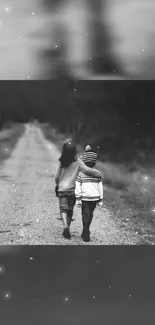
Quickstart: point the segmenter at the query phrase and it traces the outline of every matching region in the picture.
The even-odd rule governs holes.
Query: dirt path
[[[133,234],[128,231],[122,229],[115,223],[115,219],[105,207],[97,208],[91,228],[91,243],[85,243],[80,239],[81,229],[81,218],[79,209],[75,208],[74,212],[75,220],[71,225],[72,240],[64,240],[61,235],[62,229],[62,223],[56,218],[59,216],[58,201],[55,196],[54,187],[55,189],[54,176],[59,152],[56,146],[45,140],[41,130],[37,126],[26,125],[25,133],[20,139],[12,155],[0,169],[0,245],[4,245],[15,244],[19,245],[23,244],[32,245],[67,245],[126,245],[138,244],[138,238]]]

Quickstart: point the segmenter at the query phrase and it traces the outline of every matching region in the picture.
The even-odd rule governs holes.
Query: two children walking
[[[69,240],[71,238],[70,231],[70,226],[72,219],[73,215],[73,211],[75,204],[81,207],[82,212],[82,216],[83,230],[81,236],[85,242],[90,241],[90,232],[89,228],[93,217],[93,213],[95,209],[97,204],[102,205],[103,196],[102,173],[94,168],[96,163],[97,156],[96,152],[92,150],[90,146],[87,146],[83,157],[83,161],[77,157],[77,150],[75,145],[72,139],[68,139],[64,142],[62,150],[62,154],[59,160],[59,164],[57,170],[55,178],[56,186],[55,190],[59,200],[60,215],[63,223],[63,231],[62,235]]]

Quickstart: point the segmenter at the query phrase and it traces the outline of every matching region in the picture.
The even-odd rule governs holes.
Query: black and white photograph
[[[42,245],[139,245],[143,244],[154,245],[155,241],[155,180],[154,165],[155,155],[154,146],[155,142],[153,109],[155,101],[155,81],[77,81],[73,82],[45,81],[5,81],[0,83],[1,119],[0,144],[0,157],[1,161],[0,172],[0,243],[7,245],[11,244]]]
[[[155,129],[154,125],[155,89],[155,0],[0,0],[0,324],[5,325],[47,325],[121,325],[154,324],[155,284],[154,278],[155,270]]]

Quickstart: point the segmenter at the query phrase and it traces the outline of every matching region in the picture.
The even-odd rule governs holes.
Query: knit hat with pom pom
[[[95,166],[97,158],[97,154],[92,148],[90,145],[88,145],[85,147],[85,151],[83,155],[83,162],[86,163],[93,163]]]

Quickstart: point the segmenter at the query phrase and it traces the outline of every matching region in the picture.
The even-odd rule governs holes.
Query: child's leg
[[[69,239],[70,237],[69,229],[68,216],[68,197],[66,196],[59,196],[59,199],[60,213],[63,225],[63,233],[62,233],[64,237]]]
[[[73,210],[69,210],[68,213],[69,222],[71,223],[71,221],[74,221],[73,216]]]
[[[74,195],[72,195],[68,197],[68,209],[69,207],[68,214],[68,222],[69,226],[70,226],[72,219],[73,215],[73,211],[76,201],[76,199]]]
[[[64,229],[67,228],[68,228],[68,220],[67,222],[68,217],[67,219],[68,215],[67,212],[63,211],[62,213],[61,211],[61,217]]]
[[[97,204],[97,201],[93,201],[91,202],[90,203],[90,213],[89,226],[90,227],[93,217],[93,214]]]
[[[84,239],[88,239],[89,242],[89,233],[90,235],[89,228],[91,216],[91,207],[90,203],[92,202],[86,201],[82,201],[82,217],[83,229],[82,238]]]

